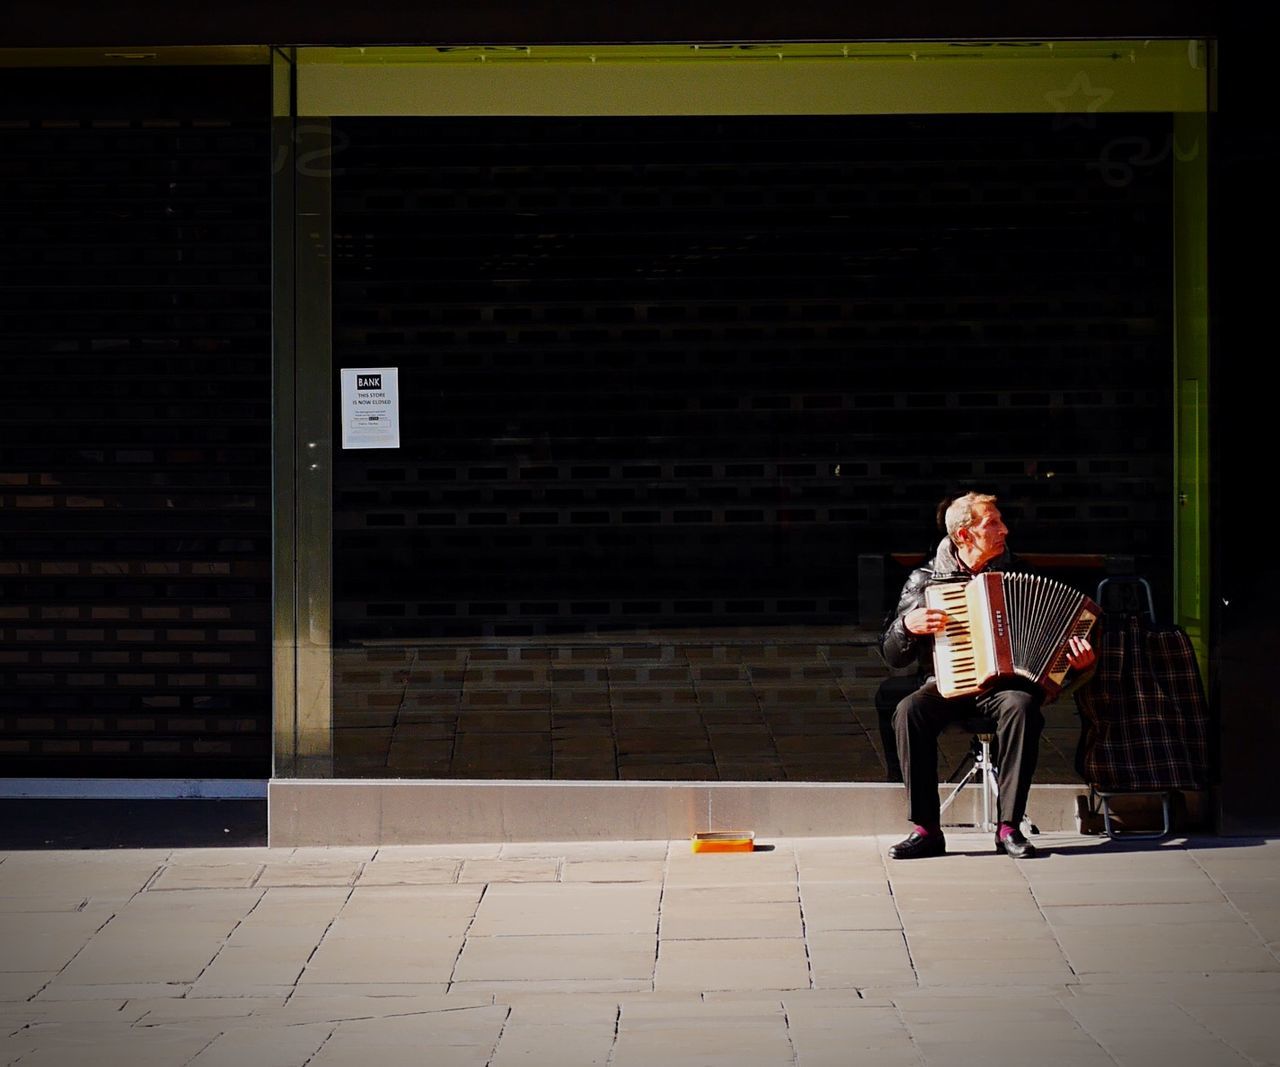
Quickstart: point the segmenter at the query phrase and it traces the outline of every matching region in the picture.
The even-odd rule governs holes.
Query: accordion
[[[1100,615],[1100,608],[1088,597],[1058,581],[1031,574],[990,572],[972,578],[944,579],[925,587],[925,606],[944,610],[949,617],[944,631],[934,640],[934,665],[939,693],[945,697],[971,695],[1002,678],[1020,676],[1040,686],[1050,701],[1060,693],[1069,669],[1067,658],[1071,636],[1086,638]]]

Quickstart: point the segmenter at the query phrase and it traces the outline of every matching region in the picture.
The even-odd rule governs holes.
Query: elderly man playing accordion
[[[881,636],[880,649],[886,662],[897,669],[917,660],[928,675],[921,686],[898,703],[892,719],[908,797],[908,819],[914,826],[908,837],[888,849],[891,859],[907,859],[943,855],[947,847],[941,827],[938,782],[938,736],[948,723],[984,714],[997,723],[999,825],[995,837],[996,850],[1020,859],[1035,853],[1020,829],[1038,757],[1039,740],[1044,723],[1041,707],[1046,695],[1038,685],[1022,677],[1003,677],[976,695],[943,698],[932,673],[934,637],[945,630],[949,618],[944,610],[926,605],[926,585],[940,577],[965,578],[992,571],[1025,570],[1006,548],[1007,531],[994,496],[970,492],[955,499],[944,513],[947,535],[941,542],[933,560],[912,572],[904,585],[896,611]],[[1066,650],[1067,662],[1075,672],[1091,671],[1097,657],[1086,638],[1071,636]]]

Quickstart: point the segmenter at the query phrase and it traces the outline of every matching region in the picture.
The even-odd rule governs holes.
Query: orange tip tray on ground
[[[751,852],[754,848],[754,831],[708,831],[695,833],[692,839],[692,851],[696,853]]]

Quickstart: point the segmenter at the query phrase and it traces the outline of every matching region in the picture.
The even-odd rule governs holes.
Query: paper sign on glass
[[[398,368],[344,368],[340,370],[341,394],[342,449],[396,448],[400,446],[399,417]]]

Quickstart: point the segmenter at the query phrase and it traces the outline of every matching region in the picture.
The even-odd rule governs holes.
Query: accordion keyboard
[[[943,697],[971,692],[979,688],[978,667],[966,593],[968,582],[956,581],[926,586],[925,601],[927,607],[944,610],[948,616],[945,631],[935,636],[935,664],[938,688]]]

